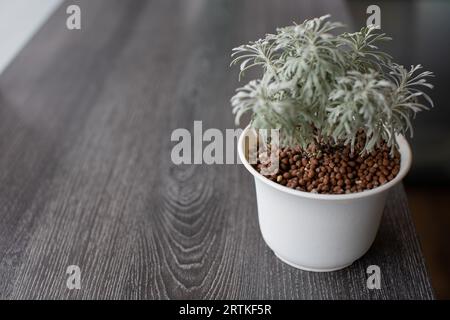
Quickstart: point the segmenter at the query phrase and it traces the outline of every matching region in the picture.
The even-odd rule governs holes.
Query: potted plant
[[[268,34],[262,39],[233,49],[233,64],[240,63],[241,76],[247,70],[256,66],[262,67],[262,76],[237,90],[231,101],[237,124],[244,113],[251,113],[251,122],[240,137],[238,148],[240,160],[255,179],[259,221],[263,237],[268,245],[281,260],[297,268],[313,271],[331,271],[341,269],[351,264],[368,250],[375,239],[388,191],[405,176],[411,165],[411,150],[404,136],[412,131],[411,120],[416,114],[432,105],[432,100],[421,89],[433,87],[425,80],[432,72],[419,72],[421,65],[407,69],[395,63],[390,56],[377,47],[378,43],[391,39],[372,26],[362,28],[359,32],[336,34],[335,30],[343,25],[330,21],[328,15],[276,30],[276,34]],[[268,134],[268,129],[275,129],[278,134],[273,136]],[[249,146],[248,142],[258,140],[259,144]],[[268,167],[275,168],[272,172],[265,171]],[[255,152],[254,162],[249,160]]]

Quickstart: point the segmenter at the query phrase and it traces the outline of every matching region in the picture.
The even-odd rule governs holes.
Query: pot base
[[[275,256],[284,263],[285,263],[297,269],[310,272],[331,272],[343,269],[353,264],[353,261],[352,263],[341,266],[335,268],[325,269],[312,268],[296,264],[289,261],[284,258],[281,257],[281,256],[274,252]]]

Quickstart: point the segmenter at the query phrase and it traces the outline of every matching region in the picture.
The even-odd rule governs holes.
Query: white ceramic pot
[[[275,183],[258,173],[248,162],[245,156],[244,136],[249,132],[247,127],[240,138],[238,145],[238,153],[241,161],[247,169],[254,177],[256,189],[259,221],[262,236],[267,244],[282,261],[294,267],[308,271],[325,272],[337,270],[347,267],[367,252],[376,237],[388,193],[391,188],[402,180],[410,168],[412,156],[409,144],[403,136],[397,136],[401,158],[401,169],[394,179],[383,185],[367,191],[350,194],[337,195],[317,194],[299,191]]]

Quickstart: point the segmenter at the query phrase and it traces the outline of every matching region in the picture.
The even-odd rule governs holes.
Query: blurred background
[[[366,10],[369,5],[377,4],[381,9],[381,29],[395,39],[384,48],[399,62],[407,66],[420,63],[428,70],[433,71],[437,77],[433,80],[435,87],[431,94],[435,104],[434,110],[420,114],[415,121],[415,133],[412,143],[414,155],[413,167],[405,183],[412,213],[420,238],[428,268],[437,297],[450,299],[450,130],[450,109],[447,104],[449,99],[450,67],[450,0],[403,0],[375,1],[355,0],[305,1],[289,1],[289,5],[299,9],[292,12],[292,20],[300,22],[309,17],[302,13],[314,7],[315,11],[332,14],[333,18],[347,24],[352,31],[365,25],[367,17]],[[0,0],[0,75],[32,36],[61,4],[62,0]],[[267,23],[266,33],[278,26],[277,13],[273,12],[273,19]],[[247,41],[262,35],[252,35],[243,33]],[[76,4],[77,1],[68,1],[67,4]],[[256,1],[251,1],[257,11]],[[249,1],[242,1],[247,6]]]

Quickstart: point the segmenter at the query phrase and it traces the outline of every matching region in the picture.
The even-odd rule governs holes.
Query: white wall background
[[[0,0],[0,75],[7,66],[14,58],[42,25],[57,8],[61,4],[62,0]]]

